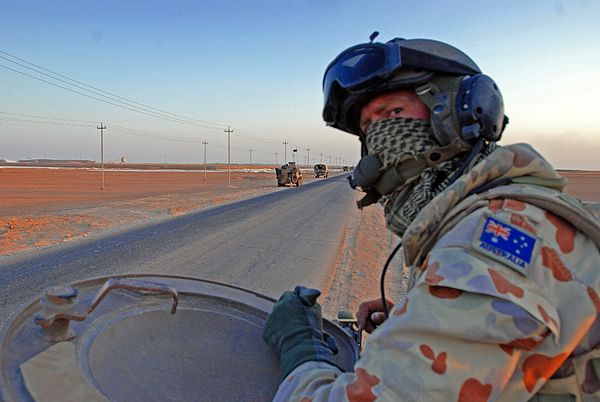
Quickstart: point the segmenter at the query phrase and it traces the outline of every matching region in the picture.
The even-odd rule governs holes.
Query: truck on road
[[[323,164],[315,164],[314,167],[315,176],[316,178],[323,177],[328,177],[329,169],[327,165]]]
[[[300,169],[295,162],[290,162],[278,168],[275,168],[278,183],[278,187],[289,186],[299,186],[303,184],[303,180],[302,173]]]

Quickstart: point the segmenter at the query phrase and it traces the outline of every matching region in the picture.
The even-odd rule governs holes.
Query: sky
[[[452,44],[467,53],[501,88],[510,122],[499,144],[530,142],[557,168],[600,170],[600,120],[597,115],[600,97],[600,0],[505,0],[501,1],[407,0],[321,0],[119,1],[58,0],[48,1],[0,1],[0,159],[14,160],[36,158],[100,160],[100,124],[104,123],[104,157],[106,161],[203,163],[205,153],[208,163],[227,162],[227,141],[230,136],[231,163],[283,163],[285,157],[290,161],[356,165],[361,155],[357,137],[326,126],[322,119],[322,77],[326,66],[345,48],[367,41],[372,31],[380,31],[378,42],[396,37],[437,39]]]

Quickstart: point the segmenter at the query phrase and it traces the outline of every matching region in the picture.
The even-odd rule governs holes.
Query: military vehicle
[[[328,177],[329,169],[327,165],[323,164],[315,164],[314,167],[315,176],[316,178],[323,177]]]
[[[12,316],[5,326],[0,341],[0,400],[9,402],[18,401],[52,402],[57,401],[265,401],[272,399],[281,380],[278,358],[262,339],[262,327],[275,302],[272,298],[237,287],[210,281],[178,276],[137,274],[96,278],[48,288],[45,294]],[[345,371],[352,371],[359,354],[356,335],[351,331],[356,322],[352,315],[339,316],[339,325],[324,319],[324,331],[330,335],[332,349],[337,350],[335,363]]]
[[[288,186],[299,186],[303,184],[303,180],[302,173],[300,169],[295,162],[290,162],[278,168],[275,168],[278,183],[278,187]]]

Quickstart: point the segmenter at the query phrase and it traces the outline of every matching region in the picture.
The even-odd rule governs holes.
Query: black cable
[[[467,167],[472,161],[481,151],[485,144],[484,140],[480,138],[475,143],[471,149],[468,156],[460,166],[458,170],[454,172],[450,179],[449,184],[454,183],[464,172]]]
[[[386,320],[389,316],[389,312],[385,296],[385,288],[384,283],[387,270],[393,258],[402,245],[402,241],[400,241],[395,247],[384,265],[380,281],[380,288],[383,307]]]

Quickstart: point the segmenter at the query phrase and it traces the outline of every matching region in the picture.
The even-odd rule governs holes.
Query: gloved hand
[[[321,291],[297,285],[294,291],[286,291],[275,304],[263,327],[263,339],[278,355],[284,378],[299,365],[308,361],[323,361],[334,365],[334,354],[323,332],[323,325],[321,313],[321,307],[316,301]]]

